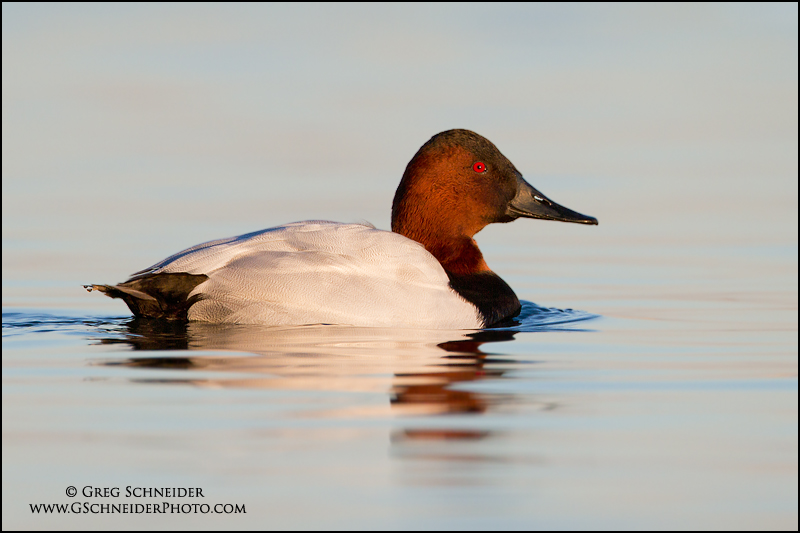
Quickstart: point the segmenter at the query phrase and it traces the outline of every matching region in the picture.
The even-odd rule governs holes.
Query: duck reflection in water
[[[165,384],[189,384],[201,387],[360,392],[389,392],[391,415],[421,416],[443,414],[480,414],[509,395],[496,396],[452,388],[458,384],[503,377],[504,372],[497,365],[517,362],[503,359],[481,351],[482,344],[512,340],[516,332],[504,330],[463,331],[411,330],[342,327],[338,326],[272,327],[179,323],[140,318],[128,321],[117,335],[99,339],[102,344],[126,344],[136,351],[192,350],[243,352],[251,355],[144,356],[101,362],[105,365],[141,368],[184,370],[194,372],[236,374],[236,377],[134,378],[138,382]],[[478,438],[488,435],[483,431],[434,429],[406,429],[401,433],[404,438]],[[389,415],[386,408],[372,406],[317,411],[311,416],[330,417],[377,417]]]

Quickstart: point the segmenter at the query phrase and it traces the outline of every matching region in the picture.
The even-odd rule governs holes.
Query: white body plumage
[[[357,326],[381,326],[444,329],[477,329],[485,326],[477,308],[450,288],[448,276],[437,259],[420,244],[401,235],[362,224],[346,224],[324,221],[307,221],[293,223],[235,237],[203,243],[178,253],[133,276],[167,273],[205,274],[209,278],[196,287],[189,296],[201,295],[201,299],[188,309],[188,319],[207,322],[279,325],[319,324],[347,324]]]

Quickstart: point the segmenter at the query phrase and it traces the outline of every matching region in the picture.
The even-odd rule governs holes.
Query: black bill
[[[597,219],[571,210],[552,201],[529,184],[521,176],[517,176],[518,190],[516,195],[508,205],[506,214],[515,218],[524,217],[594,225],[598,224]]]

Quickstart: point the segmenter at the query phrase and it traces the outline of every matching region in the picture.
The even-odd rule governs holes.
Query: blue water
[[[91,313],[12,310],[3,314],[4,374],[4,448],[16,460],[4,464],[4,479],[14,480],[15,495],[5,505],[26,508],[32,503],[108,502],[112,500],[63,496],[65,487],[202,486],[209,503],[242,503],[248,513],[225,515],[227,527],[253,527],[267,514],[272,527],[547,528],[647,527],[652,516],[678,504],[684,512],[663,519],[664,526],[746,523],[755,527],[791,522],[795,497],[797,379],[793,360],[773,343],[769,352],[753,351],[760,335],[750,332],[728,333],[715,344],[698,344],[690,328],[669,327],[525,304],[518,326],[475,332],[451,332],[327,326],[273,327],[171,323]],[[167,516],[176,527],[207,527],[203,513]],[[120,515],[85,515],[91,527],[119,526]],[[163,524],[164,516],[142,514],[131,518],[136,525]],[[62,523],[56,514],[31,518],[48,528]],[[114,503],[158,502],[165,498],[134,500],[119,497]]]

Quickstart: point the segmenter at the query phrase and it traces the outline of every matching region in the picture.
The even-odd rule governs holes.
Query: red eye
[[[486,167],[484,163],[480,162],[476,162],[473,166],[473,170],[478,173],[481,173],[486,171]]]

